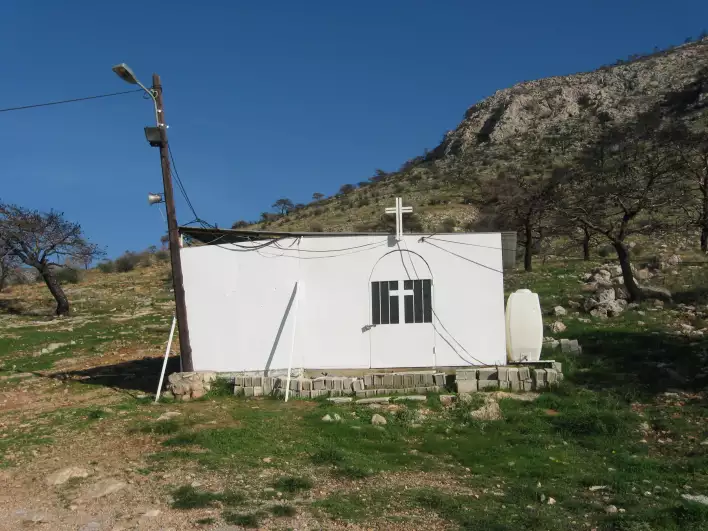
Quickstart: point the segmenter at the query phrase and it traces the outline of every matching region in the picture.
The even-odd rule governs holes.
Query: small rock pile
[[[594,317],[605,318],[618,315],[626,310],[628,295],[624,287],[624,281],[621,268],[617,265],[605,265],[594,269],[584,276],[583,291],[590,294],[583,304],[583,309]]]

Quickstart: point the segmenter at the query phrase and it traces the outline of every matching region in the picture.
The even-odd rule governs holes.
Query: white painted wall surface
[[[396,243],[386,235],[319,237],[281,240],[258,251],[235,251],[233,245],[190,247],[182,249],[183,272],[195,370],[250,371],[287,368],[292,345],[293,367],[330,369],[341,368],[421,367],[501,364],[505,362],[505,326],[501,242],[499,233],[437,235],[421,243],[419,235],[405,235],[403,241]],[[405,324],[402,308],[400,324],[371,326],[371,281],[397,280],[402,287],[404,279],[432,279],[433,322]],[[297,296],[289,306],[297,282]],[[297,323],[293,332],[293,318],[297,310]]]

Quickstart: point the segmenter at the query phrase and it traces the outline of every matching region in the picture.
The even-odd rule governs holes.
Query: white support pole
[[[293,321],[292,329],[291,348],[289,359],[288,369],[285,393],[285,402],[287,402],[289,398],[291,375],[293,359],[294,349],[295,351],[296,332],[297,318],[299,302],[299,281],[297,281],[295,289],[296,289],[295,298]]]
[[[160,396],[167,364],[172,342],[176,324],[176,316],[173,316],[173,319],[166,349],[163,363],[158,385],[156,393],[155,404],[159,401]]]

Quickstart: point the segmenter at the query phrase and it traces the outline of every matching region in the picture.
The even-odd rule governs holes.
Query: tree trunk
[[[587,261],[590,260],[590,240],[591,236],[589,231],[587,227],[583,227],[584,234],[582,243],[583,249],[583,260]]]
[[[701,230],[700,241],[700,243],[701,251],[706,252],[708,252],[708,226],[704,225]]]
[[[526,272],[532,272],[532,259],[533,243],[531,226],[528,223],[525,228],[524,257],[524,268]]]
[[[625,289],[628,291],[630,301],[636,301],[642,299],[642,294],[641,290],[635,281],[631,267],[629,248],[621,241],[617,241],[612,243],[616,251],[621,266]]]
[[[69,302],[61,286],[53,272],[50,268],[46,268],[43,270],[39,270],[41,275],[52,295],[57,302],[56,315],[68,315],[70,310]]]

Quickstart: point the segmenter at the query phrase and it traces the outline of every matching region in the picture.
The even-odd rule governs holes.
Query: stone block
[[[427,392],[428,390],[429,389],[425,386],[420,386],[415,388],[415,393],[418,394],[423,394]]]
[[[502,390],[509,390],[510,388],[510,383],[512,382],[499,380],[499,388]]]
[[[355,391],[355,396],[358,398],[364,398],[367,396],[365,390]]]
[[[394,382],[393,383],[393,387],[399,389],[404,387],[404,380],[403,375],[399,374],[395,374],[393,377]]]
[[[458,380],[456,381],[458,393],[467,393],[476,392],[478,389],[478,380]]]
[[[252,385],[255,387],[260,387],[264,384],[262,384],[263,378],[259,376],[257,377],[252,377]]]
[[[534,389],[534,384],[533,380],[529,379],[522,381],[523,388],[522,391],[533,391]]]
[[[234,386],[234,395],[237,396],[241,396],[243,393],[243,387],[241,386]]]
[[[394,377],[392,374],[388,374],[384,376],[383,377],[383,387],[389,389],[394,387]]]
[[[245,387],[243,388],[245,397],[253,397],[254,395],[254,387],[250,386],[251,387]]]
[[[343,393],[343,391],[341,390],[335,389],[331,389],[333,390],[329,390],[329,396],[334,397],[340,397]]]
[[[461,379],[466,380],[477,380],[477,369],[465,369],[456,371],[456,379],[459,380]]]
[[[375,397],[376,395],[376,390],[374,389],[369,389],[365,390],[365,396],[368,397]]]
[[[518,369],[519,373],[519,379],[523,381],[531,379],[531,376],[529,367],[521,367]]]
[[[301,385],[300,390],[303,391],[311,391],[312,389],[312,381],[308,379],[304,379],[302,380],[301,381]]]
[[[478,380],[483,381],[494,380],[498,380],[498,372],[497,368],[482,368],[477,371],[478,375]]]
[[[326,388],[325,380],[321,378],[318,378],[312,382],[312,390],[322,390]]]
[[[508,388],[512,391],[523,391],[523,382],[519,380],[514,380],[516,381],[509,381],[510,387]]]
[[[237,386],[242,387],[243,385],[243,377],[241,376],[236,376],[234,379],[234,385]]]
[[[490,389],[494,389],[499,387],[499,381],[497,380],[478,380],[477,382],[478,388],[479,390]]]
[[[356,379],[352,384],[352,390],[356,393],[360,392],[364,390],[364,380],[360,379]]]
[[[546,381],[550,384],[556,384],[558,381],[558,374],[556,370],[554,369],[546,369]]]
[[[443,373],[439,373],[434,375],[434,384],[441,387],[445,385],[445,374]]]
[[[552,368],[557,371],[558,374],[562,373],[562,364],[563,363],[554,361],[552,364]]]
[[[363,384],[365,388],[373,388],[374,382],[373,377],[374,379],[373,375],[369,374],[364,376]]]
[[[264,380],[262,388],[264,396],[268,396],[272,394],[273,394],[273,387],[271,382],[265,382]]]
[[[384,396],[390,394],[390,390],[381,388],[383,389],[376,389],[376,395],[379,396]]]
[[[511,382],[519,381],[519,369],[514,367],[510,367],[507,369],[507,373],[508,381]]]
[[[378,374],[374,376],[374,387],[377,389],[381,389],[385,388],[384,379],[384,375]]]
[[[247,376],[243,378],[243,386],[246,387],[252,387],[253,385],[252,381],[253,379],[254,378],[250,377]]]
[[[253,389],[253,396],[263,396],[264,392],[264,390],[262,386],[254,386]]]
[[[408,374],[404,374],[404,388],[413,388],[415,385],[414,379],[413,375]]]
[[[426,399],[428,398],[424,395],[405,395],[403,396],[395,397],[394,402],[407,401],[416,401],[420,402],[428,400]]]
[[[546,369],[533,369],[532,372],[532,378],[536,383],[541,382],[546,382],[546,375],[547,377]]]
[[[508,382],[509,380],[508,371],[509,371],[508,367],[498,367],[497,371],[498,373],[498,380],[501,382]]]

